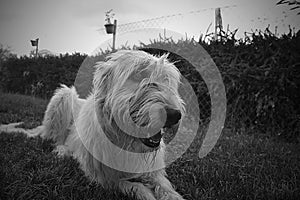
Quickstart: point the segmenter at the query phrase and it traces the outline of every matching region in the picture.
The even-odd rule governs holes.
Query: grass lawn
[[[230,200],[235,199],[300,199],[300,145],[287,143],[266,137],[260,134],[243,134],[233,133],[229,130],[225,130],[214,149],[203,159],[198,159],[199,139],[195,141],[184,155],[166,169],[170,179],[179,193],[183,195],[185,199],[226,199]],[[52,141],[44,141],[39,138],[27,138],[23,135],[16,133],[10,134],[2,132],[0,136],[0,199],[101,199],[106,200],[133,199],[121,194],[117,191],[109,191],[103,189],[95,183],[89,181],[84,175],[76,161],[70,158],[58,158],[52,151],[54,147]],[[0,94],[0,124],[24,121],[26,128],[32,128],[40,124],[47,104],[47,100],[12,94]]]

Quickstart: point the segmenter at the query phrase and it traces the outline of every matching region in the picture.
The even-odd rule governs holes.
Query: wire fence
[[[175,22],[177,23],[182,22],[186,22],[190,20],[190,17],[196,18],[201,14],[208,11],[213,11],[216,9],[214,8],[204,8],[206,9],[202,9],[188,12],[184,13],[179,13],[153,18],[137,21],[118,25],[117,28],[117,32],[120,34],[137,30],[141,29],[154,28],[165,28],[169,26],[170,24]],[[228,5],[230,6],[225,6],[219,8],[221,9],[228,9],[238,7],[235,5]],[[105,35],[106,33],[105,28],[101,28],[97,30],[101,35]]]

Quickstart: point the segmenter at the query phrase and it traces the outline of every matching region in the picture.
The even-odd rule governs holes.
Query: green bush
[[[160,54],[164,52],[157,49],[169,49],[176,54],[170,54],[171,61],[176,61],[176,65],[184,76],[190,83],[197,95],[201,113],[200,120],[205,121],[210,117],[210,97],[205,83],[189,62],[177,55],[188,55],[191,60],[199,60],[199,44],[207,51],[221,72],[226,89],[227,99],[227,117],[226,126],[240,130],[247,130],[258,129],[276,136],[281,136],[293,142],[299,136],[300,124],[300,92],[300,31],[296,34],[289,33],[279,37],[267,29],[263,32],[261,31],[246,34],[244,39],[236,40],[235,35],[236,31],[228,33],[222,32],[218,41],[208,38],[200,38],[199,42],[187,39],[175,42],[171,39],[160,39],[152,41],[150,45],[143,45],[137,47],[154,54]],[[83,61],[88,63],[85,70],[86,74],[79,73],[78,77],[88,82],[89,88],[84,88],[79,85],[77,89],[81,91],[81,97],[85,97],[88,93],[91,85],[93,66],[96,61],[105,57],[101,54],[108,54],[103,51],[100,55],[86,59],[86,55],[77,54],[33,58],[25,57],[13,57],[6,60],[2,65],[0,72],[2,79],[2,90],[6,92],[14,92],[50,98],[60,83],[68,85],[73,85],[78,70]],[[151,50],[148,48],[156,48]]]
[[[3,64],[1,71],[4,75],[2,79],[3,86],[2,90],[5,92],[9,92],[18,93],[29,95],[40,96],[38,97],[48,98],[52,96],[54,91],[59,85],[61,83],[68,85],[73,85],[77,72],[78,68],[85,58],[87,56],[77,53],[76,53],[72,55],[67,54],[58,56],[48,56],[44,57],[32,58],[25,56],[18,58],[16,57],[10,58],[5,62]]]
[[[300,31],[296,34],[291,33],[278,37],[266,29],[263,33],[261,31],[247,35],[243,41],[237,41],[234,38],[219,42],[215,42],[205,47],[210,54],[222,73],[226,86],[228,98],[229,117],[228,118],[234,128],[259,128],[290,140],[294,140],[299,136],[300,124],[300,92]]]

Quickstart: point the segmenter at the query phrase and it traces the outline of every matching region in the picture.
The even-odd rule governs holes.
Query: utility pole
[[[215,39],[214,37],[215,41],[218,41],[218,37],[219,35],[221,40],[222,40],[221,36],[221,32],[223,28],[222,23],[221,9],[220,8],[216,8],[215,11]]]

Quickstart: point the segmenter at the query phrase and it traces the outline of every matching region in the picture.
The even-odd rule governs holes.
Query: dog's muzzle
[[[137,124],[139,123],[139,126],[144,127],[148,125],[149,121],[147,119],[143,122],[139,122],[139,116],[137,116],[137,114],[140,108],[140,106],[144,104],[147,99],[148,98],[144,98],[149,94],[152,94],[153,91],[159,91],[161,90],[158,84],[153,82],[147,84],[142,87],[142,90],[146,90],[141,93],[145,95],[140,96],[134,101],[139,103],[135,104],[134,102],[135,107],[131,107],[130,114],[133,121]],[[178,123],[181,118],[181,114],[180,110],[174,109],[171,107],[166,105],[162,109],[166,112],[162,112],[166,115],[165,118],[164,126],[161,128],[165,129],[169,129],[173,127],[172,126]],[[152,136],[148,138],[140,138],[143,144],[144,144],[149,147],[154,148],[159,147],[162,136],[162,132],[160,130],[159,132]],[[161,102],[162,104],[165,102]]]
[[[163,128],[171,128],[172,126],[177,124],[181,118],[181,113],[179,110],[173,109],[167,106],[166,105],[165,110],[167,115],[165,124]],[[140,138],[140,139],[143,143],[144,144],[149,147],[153,148],[157,148],[159,146],[162,136],[162,134],[160,130],[159,132],[152,136],[148,138]]]

